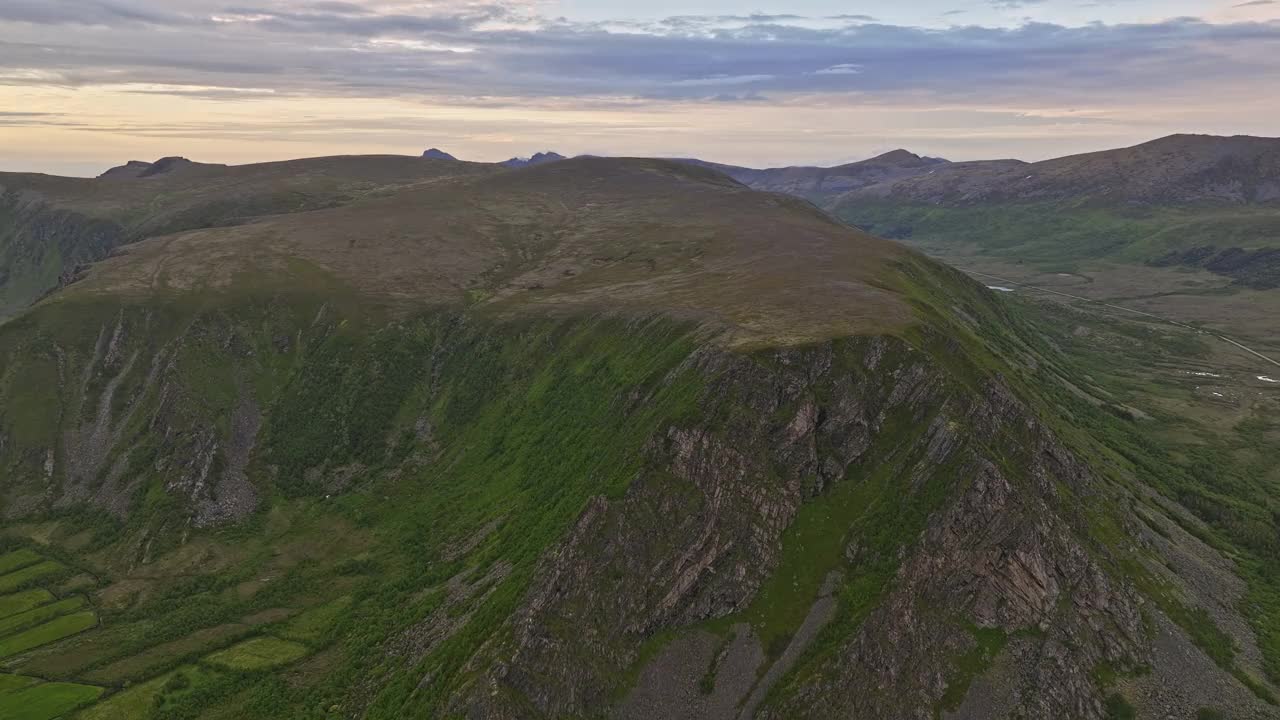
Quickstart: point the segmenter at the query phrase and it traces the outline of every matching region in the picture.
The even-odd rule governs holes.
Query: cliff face
[[[72,211],[48,207],[43,201],[16,190],[7,190],[0,183],[0,319],[12,315],[46,292],[74,281],[81,266],[104,258],[124,240],[125,232],[121,226],[108,220],[92,218]]]
[[[232,527],[262,510],[278,515],[281,498],[397,497],[362,522],[385,533],[384,567],[375,584],[380,602],[414,609],[425,592],[436,604],[380,622],[341,690],[349,716],[523,718],[1105,717],[1110,678],[1158,664],[1150,621],[1165,616],[1138,591],[1129,569],[1134,548],[1103,537],[1119,489],[1094,473],[1003,377],[969,361],[963,345],[931,329],[911,340],[887,336],[840,339],[793,348],[732,352],[667,321],[567,320],[555,324],[481,321],[449,313],[360,328],[322,301],[294,305],[283,300],[219,310],[45,308],[68,315],[6,326],[2,460],[6,516],[12,521],[90,505],[112,514],[121,528],[110,542],[113,572],[142,572],[203,528]],[[62,401],[46,409],[38,377],[52,380]]]
[[[647,468],[617,501],[595,497],[566,541],[544,561],[526,601],[509,623],[510,638],[471,661],[481,678],[453,704],[471,717],[578,716],[595,716],[619,697],[618,717],[767,717],[929,717],[938,709],[959,707],[969,685],[1006,646],[1025,663],[1012,699],[1000,712],[1036,717],[1103,718],[1103,689],[1092,679],[1095,666],[1137,667],[1146,654],[1139,600],[1132,587],[1104,572],[1081,519],[1064,509],[1097,491],[1097,479],[995,379],[975,392],[954,384],[927,356],[896,340],[874,339],[744,357],[707,353],[691,361],[712,380],[695,422],[665,427],[647,446]],[[665,648],[645,651],[656,637]]]

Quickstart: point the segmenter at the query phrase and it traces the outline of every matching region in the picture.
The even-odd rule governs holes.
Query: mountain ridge
[[[871,715],[888,720],[964,715],[1108,720],[1140,684],[1168,712],[1187,716],[1209,703],[1242,718],[1273,715],[1275,642],[1239,592],[1213,574],[1233,561],[1190,533],[1177,498],[1155,496],[1143,444],[1112,450],[1087,430],[1129,428],[1117,400],[1094,403],[1065,377],[1053,345],[1015,309],[960,272],[840,222],[804,198],[752,189],[716,169],[664,159],[572,158],[522,167],[359,156],[226,168],[187,168],[131,182],[0,176],[21,221],[3,229],[37,251],[113,229],[98,261],[0,327],[0,502],[15,567],[57,553],[28,583],[86,598],[58,643],[3,645],[9,670],[86,687],[89,717],[357,717],[370,718],[761,720]],[[896,153],[862,170],[928,162]]]

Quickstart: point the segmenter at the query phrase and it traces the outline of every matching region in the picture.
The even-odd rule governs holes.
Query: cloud
[[[1043,4],[1047,0],[990,0],[989,4],[994,8],[1004,10],[1021,9],[1029,6],[1033,6]]]
[[[814,74],[821,75],[853,75],[862,74],[863,66],[855,63],[843,63],[834,65],[815,71]]]
[[[1236,4],[1232,7],[1239,8],[1265,6],[1278,4],[1276,0],[1251,0],[1249,1]]]
[[[6,0],[0,3],[0,85],[123,88],[132,93],[250,102],[266,96],[481,98],[515,104],[555,98],[673,100],[768,97],[772,101],[818,93],[858,93],[865,101],[905,96],[1006,102],[1018,98],[1047,98],[1066,104],[1096,98],[1121,98],[1161,90],[1210,93],[1223,78],[1265,84],[1280,73],[1280,23],[1214,24],[1190,18],[1145,24],[1065,26],[1035,22],[1007,29],[970,26],[930,29],[884,24],[862,14],[807,18],[795,14],[691,15],[655,20],[574,21],[535,15],[535,4],[497,0],[340,1],[324,0],[242,0],[237,6],[215,0]],[[1007,7],[1039,0],[992,0]]]

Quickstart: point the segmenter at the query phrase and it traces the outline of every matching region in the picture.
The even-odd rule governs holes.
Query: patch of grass
[[[44,561],[0,576],[0,593],[9,593],[31,583],[49,577],[65,570],[63,565],[55,561]]]
[[[8,616],[25,612],[55,600],[55,596],[47,590],[37,588],[0,597],[0,619]]]
[[[0,658],[6,658],[71,636],[89,629],[97,625],[97,617],[91,610],[62,616],[32,628],[0,640]]]
[[[80,609],[86,605],[86,599],[80,595],[68,598],[0,619],[0,638]]]
[[[1008,640],[1007,634],[999,628],[983,628],[971,627],[975,643],[972,649],[955,659],[955,670],[948,679],[946,690],[939,704],[943,709],[954,711],[962,704],[974,679],[981,676],[988,669],[1005,646]]]
[[[138,680],[155,675],[158,671],[196,659],[212,650],[223,647],[253,631],[251,627],[242,624],[232,623],[199,630],[179,639],[151,647],[143,651],[88,672],[82,677],[93,682],[118,683],[128,680]]]
[[[208,663],[236,670],[251,671],[270,669],[293,662],[305,656],[309,651],[306,646],[297,643],[266,636],[252,639],[211,655],[206,659]]]
[[[38,678],[24,676],[11,674],[0,674],[0,696],[41,682]]]
[[[836,214],[846,221],[880,235],[930,247],[976,246],[988,255],[1012,258],[1053,272],[1071,271],[1083,262],[1104,258],[1137,263],[1158,260],[1173,251],[1208,245],[1223,247],[1258,247],[1260,238],[1273,237],[1280,232],[1280,213],[1269,207],[1108,207],[1049,202],[986,203],[973,207],[951,207],[854,200],[836,207]]]
[[[217,671],[197,665],[186,665],[142,683],[113,694],[77,715],[77,720],[139,720],[152,717],[167,708],[181,703],[184,698],[217,680],[220,676]]]
[[[335,625],[352,604],[353,600],[352,596],[342,596],[330,602],[308,610],[289,621],[278,634],[283,638],[306,643],[318,643]]]
[[[0,575],[6,574],[13,571],[35,564],[43,559],[39,554],[28,548],[23,548],[0,556]]]
[[[103,692],[103,688],[81,684],[52,682],[37,682],[24,688],[0,692],[0,716],[6,720],[53,720],[64,716],[97,700]]]

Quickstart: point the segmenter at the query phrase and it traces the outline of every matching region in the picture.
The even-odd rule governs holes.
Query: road
[[[1273,365],[1280,367],[1280,362],[1231,338],[1214,331],[1173,320],[1150,313],[1105,302],[1019,282],[966,268],[955,266],[960,270],[968,274],[1018,287],[1060,296],[1145,317],[1200,333],[1211,335],[1221,340],[1247,352]]]

